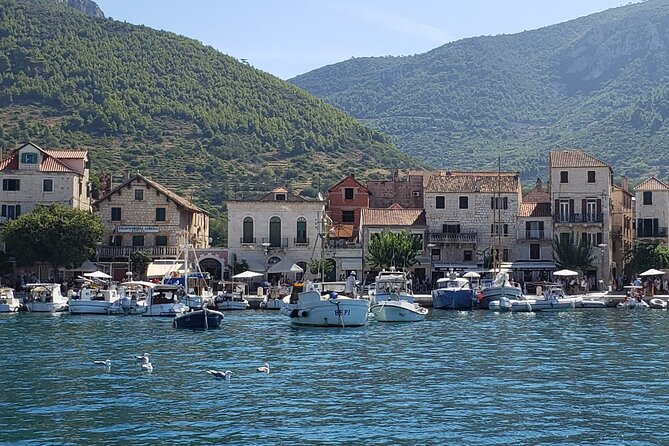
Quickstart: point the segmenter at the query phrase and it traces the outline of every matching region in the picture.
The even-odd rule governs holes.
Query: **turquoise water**
[[[634,445],[669,444],[669,352],[669,314],[665,311],[627,311],[608,309],[546,315],[432,311],[427,321],[414,324],[371,324],[360,329],[308,329],[291,327],[287,318],[275,312],[248,311],[227,314],[220,330],[205,332],[175,331],[169,321],[152,318],[21,314],[0,316],[0,386],[0,444],[100,445],[143,444],[261,444],[276,445],[321,444],[506,444],[558,445],[569,444]],[[150,374],[143,372],[132,356],[150,352],[155,370]],[[229,382],[215,379],[203,372],[207,369],[232,370],[235,374]],[[256,373],[255,368],[267,361],[273,371],[268,375]],[[102,359],[112,360],[111,371],[90,362]]]

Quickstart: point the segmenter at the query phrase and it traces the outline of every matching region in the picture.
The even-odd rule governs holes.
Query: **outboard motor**
[[[132,302],[130,298],[126,296],[121,299],[121,307],[124,313],[127,314],[131,311],[132,306]]]
[[[500,297],[499,302],[500,311],[510,311],[511,309],[511,304],[510,300],[507,297],[504,296]]]

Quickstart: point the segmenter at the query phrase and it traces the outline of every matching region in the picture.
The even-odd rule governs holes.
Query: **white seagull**
[[[141,363],[140,366],[143,370],[150,373],[153,371],[153,367],[151,363],[149,362],[144,362],[146,363]]]
[[[145,353],[142,355],[140,355],[133,357],[137,360],[146,364],[149,363],[150,363],[150,357],[149,353]]]
[[[270,374],[270,367],[268,363],[265,363],[264,366],[257,367],[256,371],[258,372]]]
[[[91,362],[94,364],[99,365],[103,365],[110,369],[111,365],[111,362],[108,358],[107,360],[95,360]]]
[[[229,370],[224,371],[226,372],[214,370],[206,370],[206,374],[207,373],[217,378],[228,380],[230,380],[232,375],[233,375],[233,372]]]

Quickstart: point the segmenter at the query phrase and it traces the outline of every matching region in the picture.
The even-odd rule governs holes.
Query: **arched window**
[[[281,238],[281,218],[275,216],[270,219],[269,232],[269,241],[271,247],[282,247]]]
[[[243,221],[243,227],[242,244],[248,244],[255,243],[254,236],[254,225],[252,217],[245,217]]]
[[[297,226],[296,237],[295,244],[308,244],[307,237],[307,220],[303,217],[299,217],[297,221]]]

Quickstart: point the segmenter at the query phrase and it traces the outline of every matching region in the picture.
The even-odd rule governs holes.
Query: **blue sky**
[[[610,8],[629,4],[629,0],[336,0],[226,0],[96,0],[107,16],[119,20],[174,32],[193,38],[239,59],[245,59],[253,66],[284,79],[353,57],[421,54],[453,40],[483,35],[510,34],[558,23]]]

